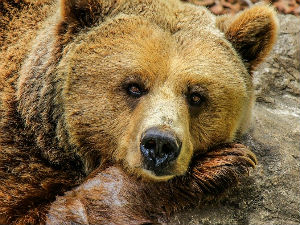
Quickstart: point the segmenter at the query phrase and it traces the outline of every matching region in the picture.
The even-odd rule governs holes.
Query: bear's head
[[[59,46],[61,52],[51,73],[55,82],[56,95],[51,101],[55,102],[53,107],[59,108],[56,136],[58,142],[62,148],[72,148],[85,161],[85,170],[90,171],[98,164],[100,155],[102,160],[123,164],[128,171],[150,180],[166,180],[186,172],[193,155],[202,154],[215,145],[232,141],[240,133],[244,131],[249,119],[253,101],[252,70],[260,63],[270,50],[276,39],[277,23],[273,9],[263,5],[257,5],[234,16],[215,17],[207,9],[176,1],[152,0],[148,1],[78,0],[60,0],[59,9],[51,21],[56,42],[53,46]],[[24,88],[25,79],[20,78],[19,89]],[[19,91],[20,99],[23,92]]]

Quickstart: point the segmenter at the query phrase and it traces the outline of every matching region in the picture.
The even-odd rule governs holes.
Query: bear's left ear
[[[234,16],[221,16],[217,17],[216,25],[219,29],[225,33],[226,39],[230,41],[245,63],[246,67],[251,71],[260,63],[263,61],[263,60],[271,50],[277,38],[278,28],[278,23],[276,13],[272,7],[264,5],[259,4],[245,10]]]

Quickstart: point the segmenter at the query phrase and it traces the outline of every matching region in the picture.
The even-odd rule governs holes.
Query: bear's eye
[[[145,92],[141,86],[139,84],[135,83],[131,83],[129,84],[128,85],[126,89],[127,93],[127,94],[133,97],[138,98],[142,96]]]
[[[194,93],[190,93],[188,97],[189,104],[192,106],[200,106],[202,104],[204,100],[204,96],[199,93],[195,92]]]

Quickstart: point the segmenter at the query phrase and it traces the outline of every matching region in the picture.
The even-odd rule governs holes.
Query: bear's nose
[[[143,156],[144,166],[149,170],[158,171],[164,168],[171,162],[175,160],[178,156],[180,152],[181,148],[181,142],[172,132],[163,130],[156,127],[154,127],[145,131],[142,136],[140,147],[141,152]]]

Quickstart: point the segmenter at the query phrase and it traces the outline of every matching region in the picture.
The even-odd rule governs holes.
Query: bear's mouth
[[[149,163],[145,164],[144,162],[143,165],[143,169],[149,172],[158,177],[167,176],[173,176],[174,174],[174,169],[175,161],[170,162],[166,164],[164,163],[162,163],[162,161],[165,162],[165,160],[159,158],[154,160],[157,162],[153,163],[153,166],[149,166]]]

